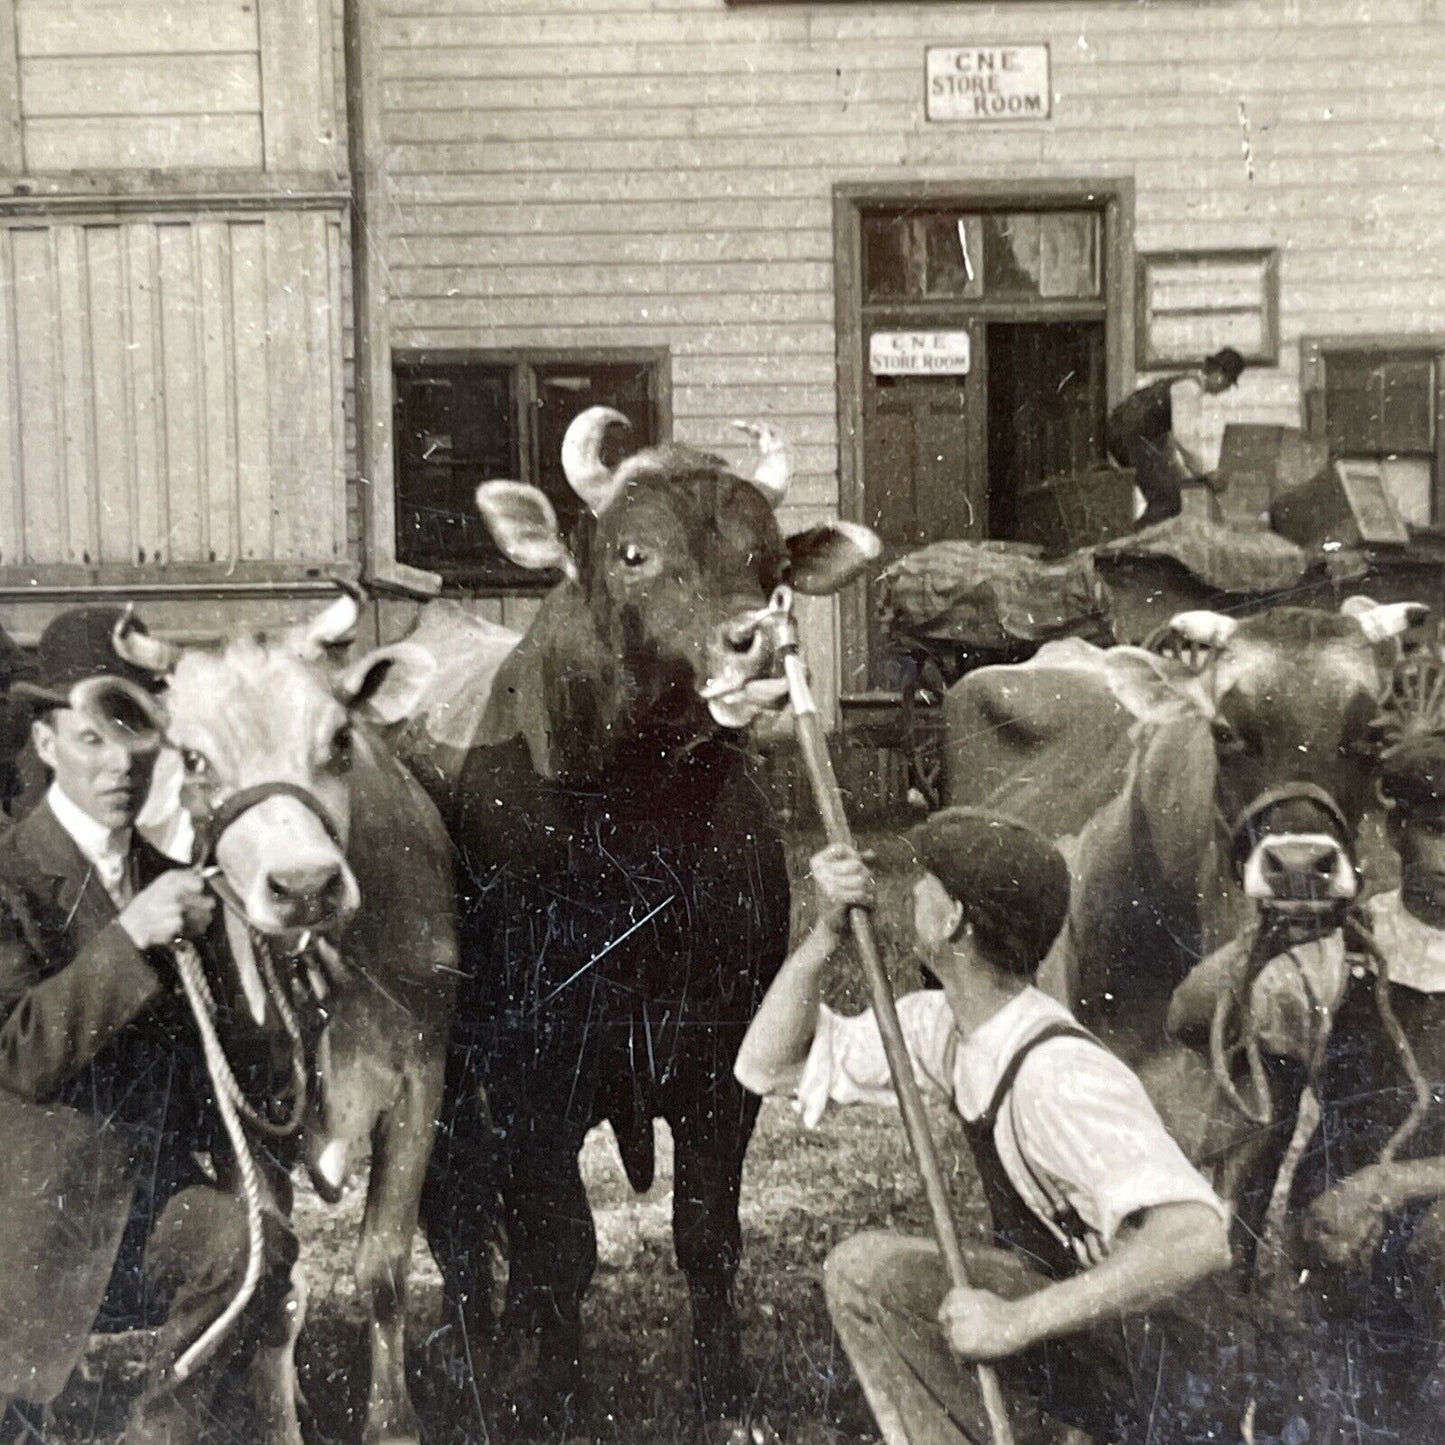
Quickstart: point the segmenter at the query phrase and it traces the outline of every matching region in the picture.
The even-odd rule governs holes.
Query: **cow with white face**
[[[1353,836],[1372,798],[1379,747],[1374,726],[1389,678],[1388,644],[1426,612],[1415,604],[1378,607],[1360,599],[1341,614],[1282,606],[1242,620],[1211,612],[1183,613],[1172,620],[1173,642],[1166,655],[1138,648],[1113,648],[1102,657],[1104,683],[1135,721],[1137,741],[1124,789],[1092,817],[1078,838],[1075,899],[1063,947],[1071,976],[1070,993],[1086,1018],[1127,1020],[1145,1050],[1157,1044],[1168,995],[1202,954],[1239,933],[1256,907],[1328,910],[1354,898],[1360,887]]]
[[[285,1016],[275,976],[305,979],[325,999],[306,1034],[312,1096],[301,1143],[310,1174],[323,1197],[337,1198],[355,1159],[370,1147],[373,1164],[356,1270],[360,1295],[370,1316],[372,1363],[365,1441],[370,1445],[419,1439],[403,1373],[406,1280],[422,1182],[440,1107],[457,950],[449,844],[434,806],[372,730],[405,714],[431,670],[426,654],[405,644],[379,649],[341,670],[320,666],[324,651],[350,637],[358,616],[356,599],[347,595],[314,622],[275,639],[243,636],[218,653],[176,649],[121,626],[114,641],[122,656],[167,678],[158,706],[134,689],[114,692],[109,711],[118,726],[156,726],[182,761],[179,801],[194,831],[194,861],[211,867],[244,997],[260,1026]],[[267,1356],[265,1412],[274,1434],[298,1441],[290,1350]]]

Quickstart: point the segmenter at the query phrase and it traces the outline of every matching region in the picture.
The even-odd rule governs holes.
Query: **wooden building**
[[[875,523],[895,550],[943,537],[1019,537],[1039,480],[1098,459],[1105,408],[1135,385],[1227,341],[1252,360],[1239,389],[1179,421],[1207,440],[1229,419],[1303,427],[1340,454],[1383,458],[1398,504],[1418,525],[1445,522],[1445,120],[1445,4],[1440,0],[998,0],[995,4],[748,0],[153,0],[0,0],[0,192],[0,623],[33,637],[47,609],[87,594],[132,595],[163,627],[205,634],[227,614],[289,615],[337,571],[379,584],[378,628],[394,633],[438,584],[500,621],[525,622],[536,586],[500,561],[469,512],[476,482],[509,474],[561,489],[556,446],[569,415],[594,400],[621,406],[643,437],[668,434],[741,456],[733,417],[766,417],[793,439],[798,475],[784,515],[789,527],[838,512]],[[822,693],[867,683],[866,605],[858,588],[838,625],[832,603],[807,618]]]
[[[149,618],[179,635],[212,635],[236,602],[259,618],[275,614],[338,571],[357,575],[362,564],[347,508],[346,389],[349,193],[337,8],[328,0],[5,0],[0,6],[0,620],[21,639],[32,639],[52,611],[85,598],[133,597]]]

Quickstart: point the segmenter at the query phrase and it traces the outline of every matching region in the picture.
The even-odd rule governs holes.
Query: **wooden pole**
[[[905,1130],[922,1178],[936,1236],[953,1286],[969,1287],[966,1264],[955,1231],[938,1156],[904,1040],[891,988],[882,962],[868,909],[854,907],[849,910],[850,928],[867,980]],[[829,843],[854,844],[804,664],[793,635],[781,647],[790,700],[796,719],[796,731],[813,792]],[[1013,1445],[1013,1436],[996,1370],[982,1362],[975,1367],[993,1445]]]

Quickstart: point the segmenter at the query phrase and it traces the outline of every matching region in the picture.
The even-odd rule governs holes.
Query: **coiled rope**
[[[212,1353],[250,1303],[261,1278],[264,1259],[264,1196],[259,1173],[241,1120],[242,1109],[251,1112],[232,1071],[214,1023],[214,1004],[198,952],[191,942],[180,938],[172,947],[177,972],[200,1033],[207,1067],[213,1083],[217,1105],[236,1159],[247,1220],[248,1259],[241,1283],[230,1303],[177,1360],[172,1369],[177,1381],[185,1381]]]

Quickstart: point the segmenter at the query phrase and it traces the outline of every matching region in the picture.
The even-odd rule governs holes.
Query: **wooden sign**
[[[869,339],[869,362],[871,374],[882,376],[913,375],[964,375],[970,370],[970,341],[968,331],[874,331]]]
[[[1038,120],[1050,118],[1052,98],[1048,44],[1013,46],[961,47],[929,47],[926,51],[925,115],[928,121],[981,122]]]

